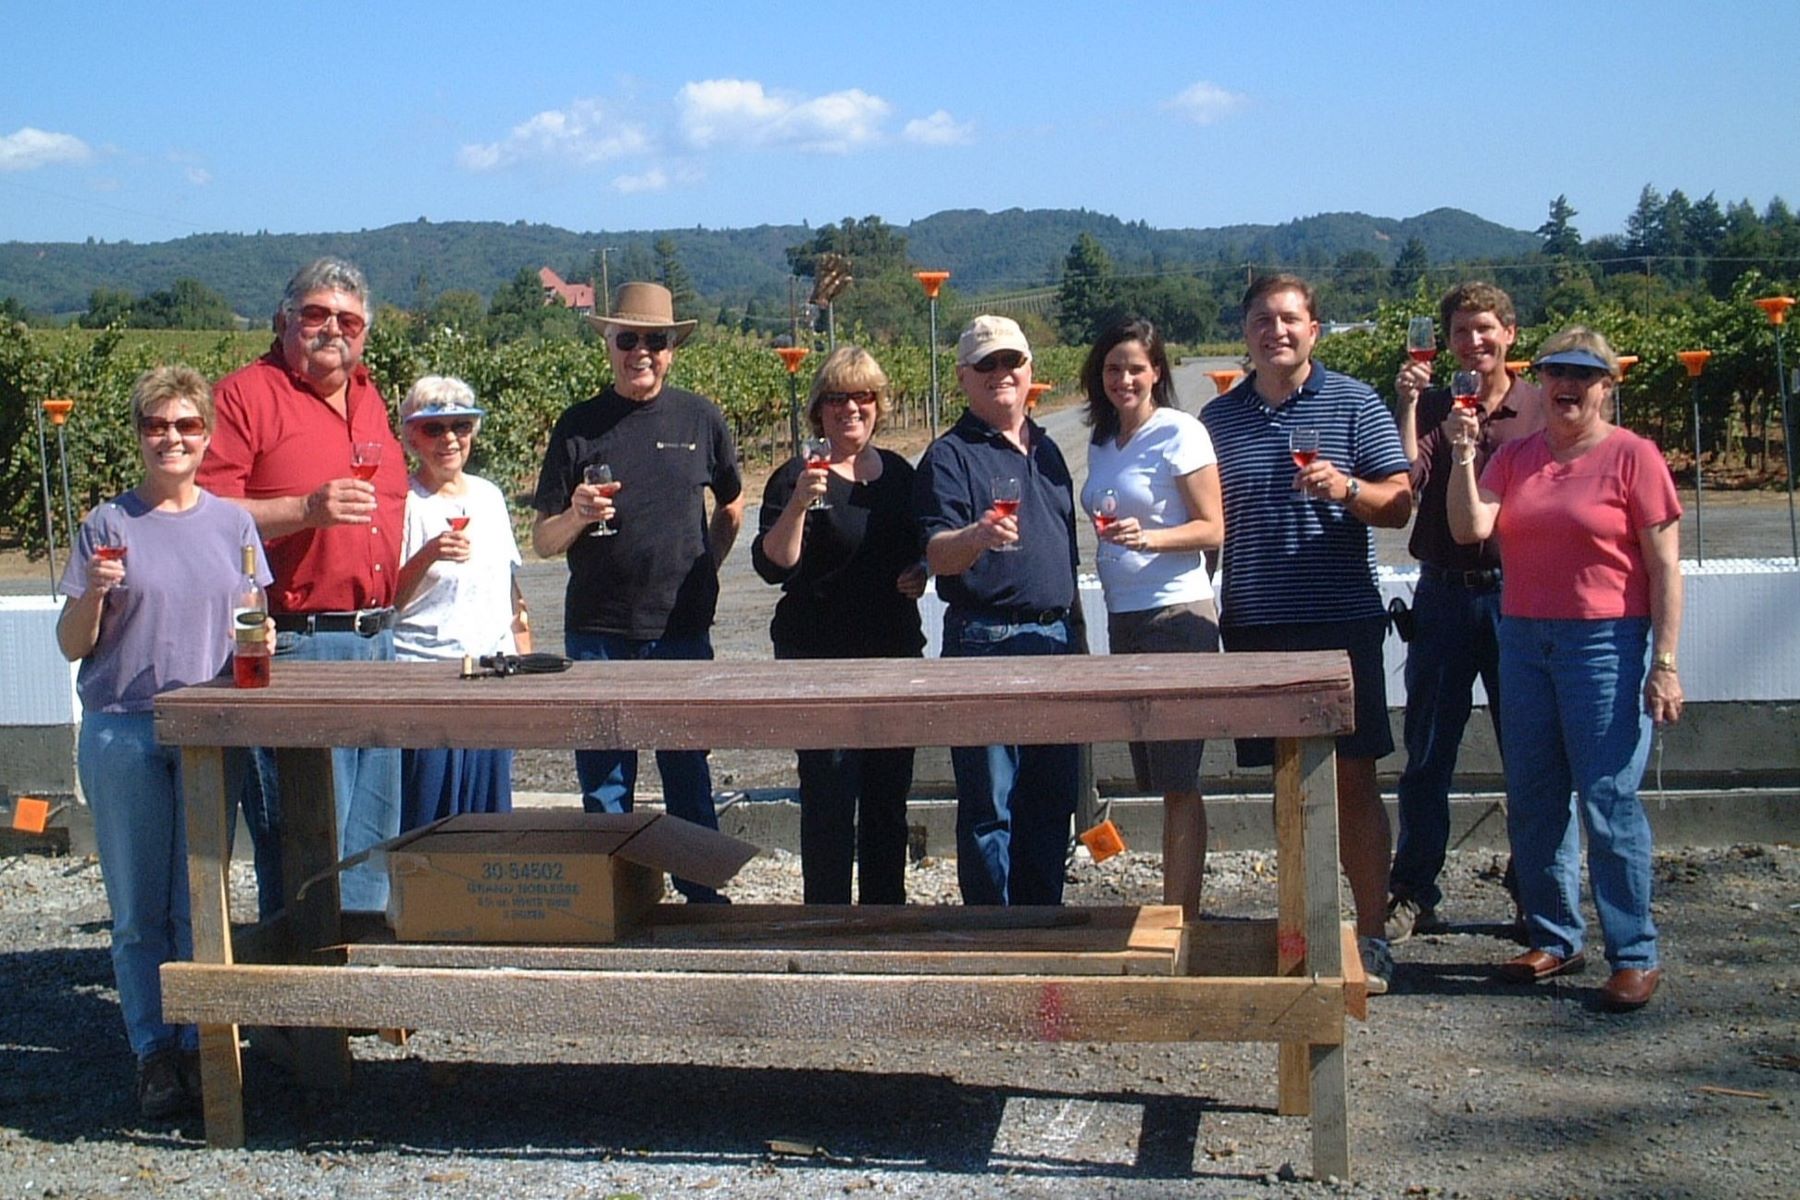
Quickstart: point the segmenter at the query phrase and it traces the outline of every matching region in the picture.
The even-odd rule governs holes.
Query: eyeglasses
[[[858,391],[833,391],[821,393],[820,398],[821,403],[825,405],[862,404],[871,404],[877,401],[877,392],[870,390],[860,390]]]
[[[327,306],[309,304],[301,307],[299,315],[302,328],[315,329],[320,328],[329,320],[335,317],[339,328],[346,336],[353,338],[359,336],[367,327],[367,319],[362,315],[351,311],[331,309]]]
[[[417,427],[426,438],[434,440],[443,437],[446,432],[453,432],[457,437],[466,439],[472,435],[475,429],[474,419],[459,419],[452,421],[422,421],[417,423]]]
[[[147,438],[159,438],[165,436],[172,427],[179,436],[186,438],[198,438],[207,432],[205,420],[197,415],[171,419],[151,417],[141,418],[138,424],[140,434]]]
[[[972,364],[974,370],[982,374],[993,374],[996,370],[1010,372],[1019,369],[1027,360],[1027,356],[1019,351],[1010,349],[997,351],[982,358]]]
[[[673,335],[667,331],[655,331],[643,333],[633,330],[618,332],[614,337],[614,344],[620,352],[629,352],[637,348],[641,342],[645,348],[653,353],[660,352],[671,347],[674,340]]]
[[[1536,368],[1540,374],[1548,378],[1576,380],[1584,385],[1591,384],[1607,377],[1610,373],[1601,368],[1577,365],[1556,363],[1545,363]]]

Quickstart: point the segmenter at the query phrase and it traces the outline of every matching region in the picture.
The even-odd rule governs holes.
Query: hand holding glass
[[[620,489],[621,484],[615,481],[609,465],[605,464],[591,464],[584,469],[584,482],[597,488],[602,495],[610,497]],[[587,536],[600,537],[612,536],[617,532],[606,519],[600,519]]]
[[[128,548],[122,536],[115,532],[99,532],[91,555],[95,560],[103,562],[117,562],[123,568]],[[108,590],[127,590],[127,582],[122,578]]]
[[[1435,358],[1437,353],[1434,323],[1431,317],[1421,316],[1409,319],[1407,334],[1407,353],[1413,361],[1430,364]]]
[[[831,463],[831,442],[825,438],[807,438],[803,443],[803,455],[806,469],[829,471]],[[828,509],[832,506],[822,493],[808,505],[808,511]]]
[[[997,477],[992,480],[992,507],[998,516],[1017,518],[1022,496],[1020,481],[1015,477]],[[1002,544],[993,548],[996,552],[1015,552],[1019,550],[1017,541]]]
[[[1297,428],[1290,431],[1289,440],[1290,455],[1297,468],[1303,469],[1315,461],[1319,452],[1319,432],[1315,429]],[[1307,498],[1302,492],[1302,500]]]

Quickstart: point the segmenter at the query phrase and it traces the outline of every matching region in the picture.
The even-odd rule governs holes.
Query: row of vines
[[[185,361],[215,380],[268,350],[268,335],[179,334],[111,329],[96,332],[30,330],[21,324],[0,326],[0,446],[7,456],[0,477],[0,542],[39,552],[44,543],[38,416],[42,399],[65,396],[76,403],[61,431],[77,515],[134,484],[141,474],[136,438],[129,426],[128,394],[138,373],[162,362]],[[524,341],[497,346],[444,329],[419,342],[377,324],[370,332],[364,360],[393,408],[422,374],[435,373],[459,376],[473,387],[487,411],[471,470],[491,479],[521,502],[532,490],[549,430],[564,407],[600,391],[611,379],[605,348],[590,340]],[[763,342],[736,336],[690,342],[677,353],[670,382],[713,398],[727,414],[746,458],[768,461],[791,453],[788,437],[789,378],[781,361]],[[923,345],[895,344],[876,350],[892,384],[897,427],[923,429],[930,386],[930,354]],[[1052,347],[1039,355],[1038,377],[1072,386],[1082,357],[1080,348]],[[961,412],[950,349],[941,347],[939,371],[944,423]],[[797,379],[802,402],[819,355],[802,363]],[[52,471],[60,470],[54,430],[46,443]]]

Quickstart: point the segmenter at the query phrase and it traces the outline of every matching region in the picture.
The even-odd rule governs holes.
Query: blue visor
[[[1591,350],[1574,348],[1538,357],[1533,364],[1535,368],[1553,364],[1594,368],[1611,374],[1613,368],[1600,356]]]

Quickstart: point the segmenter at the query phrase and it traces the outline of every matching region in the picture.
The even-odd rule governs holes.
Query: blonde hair
[[[1537,349],[1534,360],[1540,360],[1545,356],[1571,350],[1584,350],[1594,354],[1603,360],[1611,377],[1616,381],[1619,376],[1618,356],[1603,334],[1587,326],[1572,325],[1548,337]]]
[[[211,387],[205,376],[195,369],[181,364],[171,364],[150,369],[137,376],[130,394],[131,421],[134,429],[140,424],[146,412],[172,399],[188,401],[204,421],[208,434],[214,431],[215,411]]]
[[[876,417],[871,427],[871,435],[879,428],[882,420],[890,411],[889,380],[877,361],[868,351],[858,346],[846,344],[831,352],[817,370],[809,392],[807,420],[815,436],[823,436],[822,406],[824,394],[828,392],[874,391],[877,397]]]

